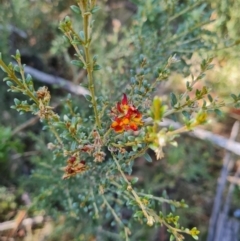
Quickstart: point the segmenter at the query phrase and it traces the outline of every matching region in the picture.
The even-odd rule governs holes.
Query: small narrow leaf
[[[139,146],[132,146],[132,150],[135,151],[137,151],[138,147]]]
[[[17,65],[14,66],[14,71],[19,72],[20,72],[20,67]]]
[[[71,8],[71,9],[74,13],[78,14],[81,14],[81,12],[79,8],[80,7],[75,6],[77,5],[73,5],[69,7]]]
[[[9,87],[13,86],[13,83],[11,81],[7,81],[6,83]]]
[[[6,73],[5,69],[1,66],[0,65],[1,70]]]
[[[237,97],[235,94],[231,94],[231,98],[232,97],[234,101],[237,101],[238,98]]]
[[[208,98],[211,103],[213,100],[212,96],[209,94],[208,93]]]
[[[26,81],[26,83],[30,83],[32,80],[32,76],[29,74],[27,74]]]
[[[172,107],[174,107],[177,103],[178,102],[177,99],[176,95],[174,93],[170,93],[170,102]]]
[[[131,77],[130,81],[133,86],[136,82],[136,79],[133,77]]]
[[[138,182],[138,177],[134,177],[131,181],[132,184],[134,184]]]
[[[135,137],[133,136],[128,136],[128,140],[130,141],[134,141],[135,139]]]
[[[172,234],[171,233],[170,240],[170,241],[174,241],[175,239],[174,235]]]
[[[85,65],[79,60],[72,60],[71,63],[72,64],[79,67],[83,67]]]
[[[220,117],[224,116],[223,115],[222,112],[218,109],[215,109],[214,112]]]
[[[136,218],[142,218],[143,216],[143,212],[141,211],[137,211],[134,215],[133,217]]]
[[[152,162],[152,160],[151,156],[147,153],[146,152],[143,156],[148,162]]]
[[[98,57],[98,55],[94,55],[93,58],[93,62],[96,62]]]
[[[83,31],[80,31],[79,33],[79,37],[80,36],[82,40],[85,40],[85,36]]]
[[[71,145],[71,151],[72,151],[76,150],[77,142],[73,141]]]
[[[207,66],[207,70],[209,70],[213,68],[215,66],[213,64],[210,64]]]
[[[21,55],[19,50],[17,48],[16,52],[16,56],[15,54],[16,59],[20,59]]]
[[[101,66],[99,65],[94,65],[93,68],[94,71],[100,70],[101,68]]]
[[[67,115],[64,115],[63,118],[65,122],[69,121],[69,119]]]
[[[95,6],[91,11],[92,14],[97,12],[100,8],[99,6]]]
[[[182,111],[183,116],[188,120],[190,120],[190,113],[186,111]]]
[[[15,105],[19,105],[20,104],[20,100],[19,100],[16,98],[14,98],[14,101]]]
[[[198,236],[196,235],[191,236],[196,240],[198,240]]]
[[[85,99],[90,102],[91,102],[92,98],[90,95],[85,95]]]
[[[175,212],[176,208],[174,205],[170,205],[171,211],[174,212]]]

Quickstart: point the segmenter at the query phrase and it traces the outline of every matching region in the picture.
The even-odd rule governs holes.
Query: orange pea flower
[[[116,106],[112,109],[113,121],[111,125],[111,129],[112,128],[116,131],[114,132],[120,133],[124,131],[131,130],[135,131],[138,130],[138,127],[143,125],[142,116],[142,115],[135,106],[129,103],[126,94],[124,94],[122,99],[120,103],[119,101]]]

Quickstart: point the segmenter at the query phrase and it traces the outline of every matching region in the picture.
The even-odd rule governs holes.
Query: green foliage
[[[12,140],[12,131],[10,127],[8,127],[0,126],[0,166],[1,164],[0,174],[2,182],[2,183],[6,183],[10,181],[10,179],[14,178],[14,172],[11,172],[10,167],[12,166],[11,155],[12,154],[17,151],[20,152],[21,150],[21,145],[19,141],[20,140]]]
[[[188,234],[197,240],[199,232],[195,227],[186,228],[179,223],[179,215],[174,212],[176,208],[187,208],[186,202],[173,200],[164,195],[150,194],[150,187],[142,191],[137,177],[131,177],[134,161],[141,156],[150,164],[153,158],[146,152],[150,147],[159,159],[164,157],[164,149],[169,144],[176,145],[175,137],[207,122],[209,113],[218,112],[220,107],[238,105],[240,100],[238,95],[232,93],[232,100],[226,103],[211,95],[210,88],[204,84],[204,75],[212,68],[212,57],[204,58],[199,67],[199,73],[192,73],[183,93],[171,93],[169,98],[155,97],[152,102],[152,96],[157,87],[169,78],[176,71],[186,75],[191,72],[186,60],[196,51],[208,50],[210,55],[212,50],[220,47],[215,42],[217,34],[206,29],[207,24],[214,22],[209,18],[212,13],[211,5],[204,1],[184,1],[184,5],[177,1],[162,1],[158,6],[154,0],[142,1],[135,1],[139,9],[129,29],[118,30],[116,27],[111,39],[119,39],[119,43],[114,46],[114,40],[105,43],[106,52],[101,44],[106,35],[101,34],[102,26],[94,23],[93,18],[101,15],[95,1],[77,0],[77,6],[70,6],[77,21],[81,18],[81,23],[76,25],[67,15],[58,25],[64,36],[64,41],[58,41],[58,37],[52,43],[52,51],[56,53],[64,46],[71,46],[75,51],[74,59],[70,61],[74,71],[84,71],[88,73],[84,80],[90,93],[76,104],[69,95],[61,103],[67,108],[59,114],[51,105],[51,96],[47,87],[35,88],[32,77],[25,74],[19,50],[13,57],[15,62],[7,64],[0,55],[0,65],[6,76],[4,80],[9,87],[9,91],[22,94],[26,99],[15,98],[12,108],[21,113],[29,112],[39,117],[44,126],[45,131],[52,134],[48,147],[53,154],[53,158],[48,155],[43,162],[44,144],[39,142],[37,147],[41,155],[32,159],[40,169],[32,171],[32,180],[41,180],[40,194],[33,200],[32,212],[35,207],[46,209],[54,216],[60,211],[67,212],[75,224],[87,214],[92,218],[95,229],[99,225],[105,224],[113,234],[103,231],[105,235],[114,236],[115,239],[138,240],[137,223],[155,228],[160,225],[164,225],[170,233],[170,240],[184,240],[183,234]],[[183,119],[184,125],[180,129],[161,128],[159,124],[163,119],[174,115]],[[89,229],[88,221],[84,219],[79,225],[76,235],[89,235],[98,231]],[[204,173],[194,166],[189,175],[181,178],[191,180]],[[172,212],[161,212],[164,204],[171,206]],[[47,12],[54,9],[53,5],[43,2]],[[26,3],[21,5],[15,4],[19,12]],[[122,213],[125,208],[129,212],[126,218]],[[194,86],[200,82],[204,85],[199,89]],[[170,163],[173,158],[174,150],[169,156]],[[26,28],[33,23],[24,21]],[[40,14],[41,24],[47,23],[43,20]],[[152,232],[146,226],[147,233]],[[47,31],[54,31],[54,26]],[[92,56],[92,51],[99,55]],[[60,182],[60,175],[65,179]],[[45,50],[51,48],[46,44]],[[82,236],[82,240],[86,240],[86,236]],[[29,185],[33,192],[34,186]],[[87,109],[79,108],[85,105]],[[181,148],[176,151],[181,154]],[[184,152],[183,157],[188,156]],[[110,97],[116,95],[115,99]]]
[[[15,210],[17,206],[16,200],[16,196],[10,191],[5,187],[1,187],[0,185],[0,220],[3,221],[6,219],[10,212],[16,211]]]

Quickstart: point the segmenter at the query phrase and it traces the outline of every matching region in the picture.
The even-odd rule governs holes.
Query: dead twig
[[[8,238],[13,237],[16,232],[17,231],[19,227],[26,215],[26,211],[25,210],[22,210],[18,211],[18,212],[14,220],[14,226],[9,233]]]
[[[35,216],[37,217],[23,219],[20,225],[21,226],[25,226],[23,227],[30,226],[39,225],[44,223],[45,219],[43,216]],[[0,223],[0,232],[11,230],[13,230],[15,229],[17,224],[15,219],[11,221],[7,221],[2,223]]]
[[[25,66],[25,73],[26,73],[30,74],[33,78],[39,81],[52,85],[56,85],[74,94],[79,95],[90,95],[89,91],[83,87],[78,85],[76,85],[69,81],[60,77],[59,77],[44,73],[45,72],[40,71],[29,66]]]
[[[34,116],[36,117],[33,117],[19,126],[15,128],[12,132],[12,136],[13,136],[22,131],[28,127],[34,125],[39,121],[39,117],[38,116]],[[54,109],[58,107],[61,103],[58,103],[53,106]]]
[[[36,156],[41,152],[37,151],[29,151],[27,152],[21,153],[17,153],[13,155],[12,155],[11,159],[12,161],[18,159],[22,157],[25,157],[34,156],[32,155]]]
[[[34,117],[25,122],[17,127],[12,131],[12,136],[13,136],[20,132],[26,128],[30,126],[34,125],[38,122],[39,118],[37,115],[36,117]]]
[[[240,185],[240,178],[238,177],[232,176],[228,176],[227,180],[231,183],[238,185]]]

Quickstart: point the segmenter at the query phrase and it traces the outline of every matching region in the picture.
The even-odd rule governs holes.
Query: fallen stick
[[[35,216],[37,217],[23,219],[20,225],[21,226],[32,226],[36,225],[43,224],[43,223],[45,220],[46,219],[42,216]],[[0,232],[11,230],[16,228],[16,220],[11,220],[13,221],[8,221],[1,223],[0,224]]]
[[[240,178],[234,176],[230,176],[226,179],[231,183],[232,183],[236,185],[239,185],[240,187]]]
[[[189,135],[197,138],[203,140],[207,140],[218,146],[227,150],[235,154],[240,156],[240,143],[234,141],[213,133],[203,129],[197,128],[192,131],[186,132]],[[174,129],[178,129],[182,127],[182,126],[180,123],[172,121],[173,120],[168,119],[164,119],[163,122],[160,123],[160,126],[170,126],[174,128]]]
[[[5,29],[10,32],[12,33],[16,33],[17,34],[22,38],[27,39],[28,36],[26,32],[12,25],[9,24],[5,26],[4,25],[0,25],[0,30],[5,30]]]
[[[54,76],[43,72],[29,66],[25,66],[25,68],[24,69],[26,74],[30,74],[33,78],[39,81],[52,85],[56,85],[74,94],[79,95],[90,95],[89,91],[83,87],[78,85],[76,85],[67,80],[60,77]]]

